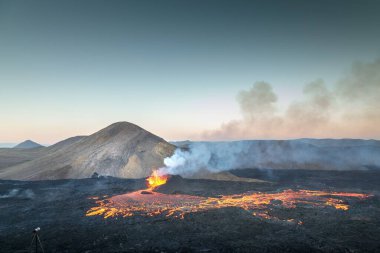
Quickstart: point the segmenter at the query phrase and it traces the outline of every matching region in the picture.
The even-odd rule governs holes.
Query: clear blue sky
[[[34,1],[0,1],[0,142],[17,142],[28,138],[44,143],[52,143],[74,135],[89,134],[116,121],[130,121],[169,140],[189,139],[205,130],[216,128],[224,122],[241,117],[235,98],[239,90],[248,89],[255,81],[268,81],[279,98],[279,105],[285,106],[301,95],[304,84],[321,77],[328,83],[333,83],[356,61],[371,61],[380,56],[380,1],[211,1],[207,0],[197,1],[69,1]]]

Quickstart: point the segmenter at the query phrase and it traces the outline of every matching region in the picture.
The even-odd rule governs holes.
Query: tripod
[[[30,252],[32,253],[33,251],[33,244],[35,244],[35,252],[38,253],[38,248],[41,248],[42,252],[43,253],[44,253],[44,248],[43,250],[42,244],[39,237],[38,232],[41,229],[39,228],[38,228],[33,231],[33,235],[30,247]]]

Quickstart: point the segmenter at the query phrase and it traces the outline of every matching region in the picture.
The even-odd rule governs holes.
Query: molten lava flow
[[[94,207],[87,211],[86,216],[90,216],[99,215],[105,218],[118,216],[127,217],[136,215],[149,216],[163,215],[168,217],[183,218],[186,214],[215,209],[230,207],[238,207],[250,212],[257,217],[265,219],[279,219],[270,215],[269,210],[274,206],[280,206],[284,208],[295,208],[299,205],[311,206],[317,208],[322,208],[330,206],[336,209],[345,211],[349,209],[349,203],[354,198],[362,200],[371,196],[367,194],[338,192],[313,191],[309,190],[283,190],[285,191],[274,193],[260,193],[260,192],[229,195],[218,197],[204,197],[181,194],[175,194],[175,195],[152,192],[143,195],[144,191],[137,191],[97,201],[98,206]],[[299,221],[298,224],[303,223]]]
[[[159,175],[158,171],[156,170],[154,170],[151,175],[146,179],[148,183],[148,187],[149,189],[153,189],[157,187],[158,186],[165,184],[167,182],[168,176],[166,175]]]

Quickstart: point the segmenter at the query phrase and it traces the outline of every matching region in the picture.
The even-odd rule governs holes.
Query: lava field
[[[173,176],[159,186],[148,187],[144,178],[138,180],[110,178],[44,181],[0,181],[0,244],[1,252],[30,252],[33,228],[40,227],[39,235],[45,252],[248,252],[380,252],[380,199],[379,170],[355,171],[335,171],[273,170],[243,169],[230,172],[237,176],[260,179],[260,182],[237,182],[190,179]]]

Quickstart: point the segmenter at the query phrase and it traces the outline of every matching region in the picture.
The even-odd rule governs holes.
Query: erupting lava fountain
[[[152,190],[157,187],[166,183],[168,179],[168,175],[160,175],[158,171],[159,170],[153,170],[152,174],[146,179],[148,183],[148,187],[151,191]]]

